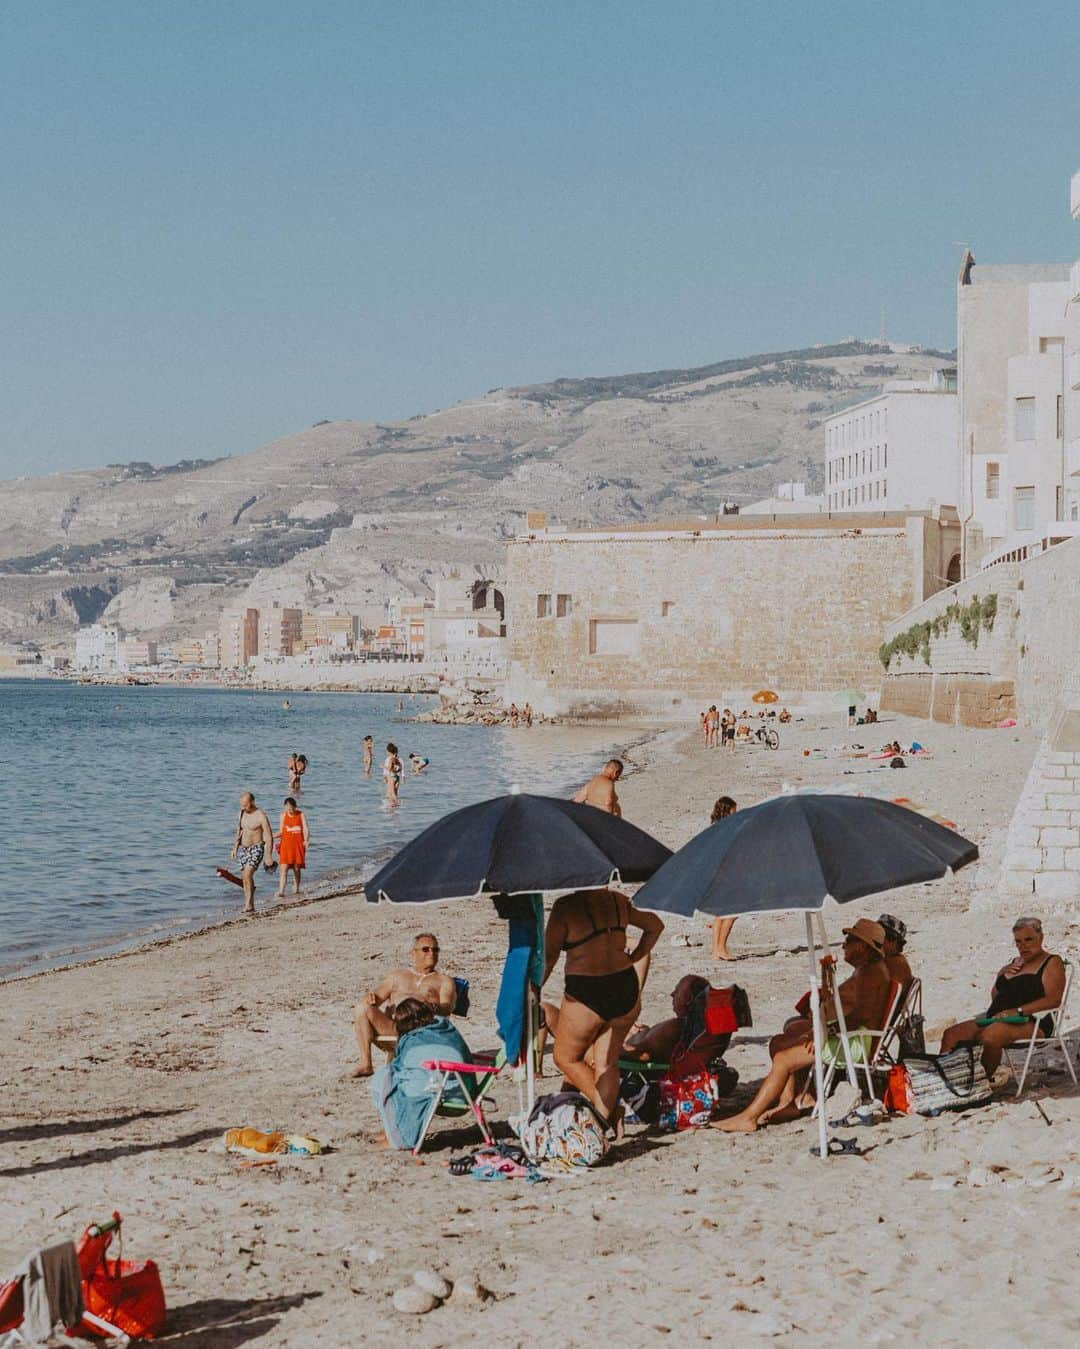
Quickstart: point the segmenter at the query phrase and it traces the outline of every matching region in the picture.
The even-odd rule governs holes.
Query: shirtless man
[[[257,807],[253,794],[247,790],[240,797],[240,813],[234,845],[230,856],[240,862],[242,883],[245,901],[244,912],[250,914],[255,912],[254,898],[255,894],[254,875],[264,860],[268,871],[272,863],[274,834],[269,820],[264,811]]]
[[[613,758],[606,763],[603,769],[588,782],[573,798],[573,802],[588,804],[619,817],[622,813],[614,784],[621,778],[624,766],[621,760]]]
[[[770,1043],[771,1067],[750,1104],[734,1116],[716,1122],[708,1127],[728,1132],[754,1132],[761,1122],[780,1123],[796,1117],[812,1107],[812,1102],[798,1096],[798,1081],[814,1064],[813,1028],[805,1022],[794,1021]],[[843,958],[855,971],[836,991],[849,1032],[861,1027],[880,1027],[883,1023],[891,991],[891,981],[885,962],[885,931],[879,923],[861,917],[849,928],[844,929]],[[826,1025],[836,1020],[836,1009],[823,999],[822,1012]]]
[[[372,771],[373,759],[373,737],[369,734],[364,736],[363,741],[363,771],[365,776],[370,776]]]
[[[456,987],[453,978],[437,971],[439,948],[437,937],[430,933],[421,933],[415,938],[411,953],[412,969],[399,968],[392,971],[354,1007],[354,1026],[359,1052],[358,1063],[351,1073],[352,1077],[369,1077],[373,1071],[371,1052],[374,1040],[379,1036],[396,1036],[391,1011],[404,998],[416,998],[429,1002],[440,1015],[450,1015],[456,1000]]]

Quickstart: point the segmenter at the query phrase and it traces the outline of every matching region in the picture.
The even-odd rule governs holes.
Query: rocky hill
[[[228,602],[277,600],[311,606],[368,604],[402,592],[428,594],[436,577],[456,568],[470,575],[499,571],[505,539],[521,529],[526,509],[544,509],[565,524],[615,523],[716,512],[726,500],[747,501],[768,494],[779,480],[798,479],[821,488],[822,417],[893,378],[920,377],[951,362],[948,354],[851,342],[756,355],[697,368],[580,379],[509,389],[398,423],[324,422],[245,454],[156,468],[147,462],[12,481],[0,485],[0,639],[53,646],[68,640],[74,627],[104,615],[145,636],[169,637],[206,628]]]

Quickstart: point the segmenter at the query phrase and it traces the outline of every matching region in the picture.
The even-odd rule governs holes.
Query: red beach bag
[[[114,1212],[112,1222],[88,1227],[77,1244],[77,1255],[82,1275],[84,1299],[88,1310],[117,1327],[133,1338],[152,1339],[164,1330],[166,1319],[165,1297],[158,1268],[153,1260],[135,1262],[117,1258],[110,1260],[107,1254],[113,1232],[120,1230],[120,1215]],[[101,1333],[83,1324],[81,1332],[97,1336]]]
[[[891,1113],[904,1114],[912,1113],[914,1109],[914,1102],[910,1078],[907,1068],[902,1064],[895,1064],[889,1070],[883,1100],[884,1108]]]

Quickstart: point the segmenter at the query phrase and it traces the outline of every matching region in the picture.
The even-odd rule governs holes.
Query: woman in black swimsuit
[[[663,922],[654,914],[636,910],[626,896],[614,890],[579,891],[561,898],[554,905],[545,931],[545,983],[550,976],[562,953],[566,952],[565,993],[556,1026],[553,1060],[568,1082],[590,1100],[606,1124],[611,1121],[618,1101],[619,1079],[618,1062],[624,1039],[633,1025],[639,1009],[641,990],[635,966],[650,952],[663,930]],[[626,948],[626,929],[632,925],[643,934],[630,954]]]
[[[1051,1024],[1049,1017],[1039,1020],[1035,1014],[1058,1008],[1065,988],[1065,969],[1061,957],[1044,950],[1041,919],[1021,916],[1013,925],[1013,936],[1019,955],[999,971],[992,989],[992,1000],[983,1017],[954,1024],[945,1030],[940,1051],[945,1054],[960,1044],[971,1043],[982,1046],[982,1064],[991,1078],[1000,1064],[1004,1049],[1012,1041],[1045,1036]]]

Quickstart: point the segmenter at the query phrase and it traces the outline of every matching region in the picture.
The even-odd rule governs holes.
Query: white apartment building
[[[280,606],[275,601],[270,608],[259,610],[258,654],[292,656],[295,647],[300,651],[303,631],[303,611],[298,608]]]
[[[221,666],[227,668],[245,668],[252,657],[259,653],[259,611],[254,608],[239,608],[222,611],[219,625],[219,656]]]
[[[958,503],[960,488],[956,453],[957,401],[955,371],[935,371],[927,381],[888,381],[881,392],[825,419],[825,505],[829,512],[928,510]]]
[[[73,666],[76,670],[96,672],[113,671],[119,667],[123,634],[119,628],[94,624],[79,630],[76,634]]]
[[[960,396],[961,515],[965,525],[964,575],[1006,558],[1021,557],[1051,540],[1080,532],[1080,263],[982,266],[967,251],[958,278],[958,353]],[[1080,219],[1080,172],[1071,181],[1070,209],[1074,219]]]
[[[1080,258],[1070,268],[1069,296],[1065,319],[1065,343],[1066,357],[1064,438],[1067,480],[1072,496],[1068,518],[1074,521],[1077,517],[1077,498],[1080,494]],[[1080,221],[1080,170],[1072,176],[1070,187],[1070,209],[1073,220]]]

